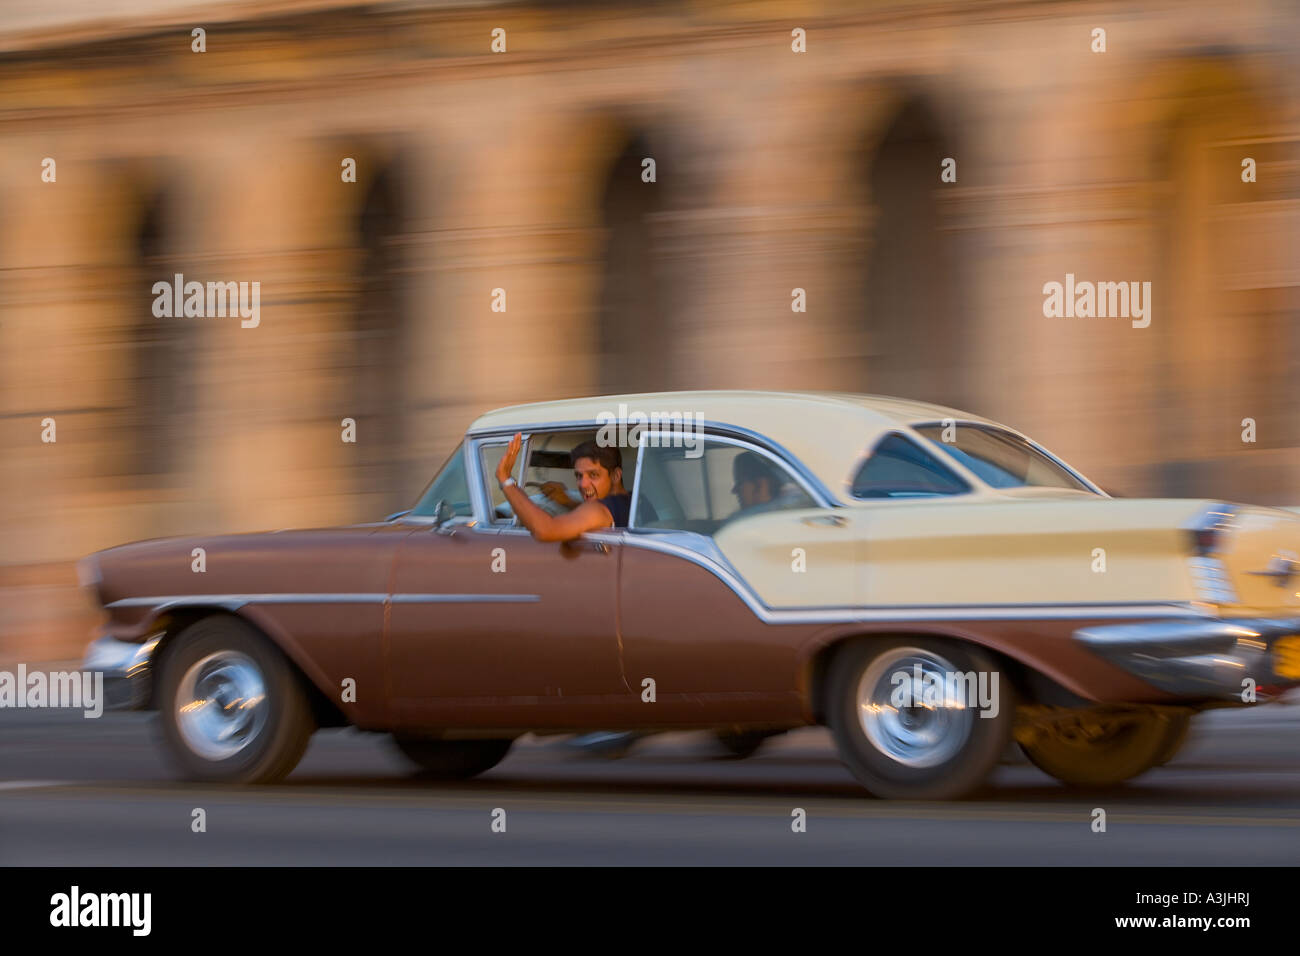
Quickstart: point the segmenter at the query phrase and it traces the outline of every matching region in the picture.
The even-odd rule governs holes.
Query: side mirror
[[[454,510],[451,505],[444,500],[440,500],[435,504],[434,517],[434,523],[435,527],[441,526],[455,516]]]
[[[439,534],[450,536],[455,535],[458,528],[464,526],[464,521],[455,521],[456,516],[454,508],[447,502],[440,500],[435,506],[433,529]]]

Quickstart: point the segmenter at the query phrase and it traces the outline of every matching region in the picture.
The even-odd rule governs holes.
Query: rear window
[[[859,470],[853,481],[851,493],[854,498],[904,498],[927,497],[961,494],[971,490],[968,484],[927,450],[900,434],[891,434],[882,440]]]
[[[1065,488],[1092,492],[1089,487],[1016,434],[988,426],[963,423],[953,428],[952,441],[944,442],[942,425],[922,425],[915,428],[917,432],[993,488],[1036,487]]]

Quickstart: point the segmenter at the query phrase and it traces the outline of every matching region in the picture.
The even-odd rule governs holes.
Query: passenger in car
[[[788,483],[780,468],[759,454],[747,451],[737,455],[733,461],[733,481],[732,493],[736,495],[741,508],[732,518],[747,516],[801,506],[807,498],[802,491]]]
[[[627,528],[632,497],[622,485],[622,456],[618,447],[602,446],[593,441],[582,442],[571,451],[571,458],[583,502],[573,502],[559,482],[548,482],[541,487],[549,499],[564,507],[573,508],[566,514],[552,517],[536,504],[517,485],[511,474],[522,443],[522,435],[516,432],[497,468],[496,477],[520,522],[540,541],[563,541],[575,539],[585,532],[611,527]],[[611,757],[622,757],[642,735],[634,733],[601,731],[576,736],[567,745],[581,752]]]
[[[496,469],[496,478],[519,521],[541,542],[574,540],[586,532],[614,527],[627,528],[632,497],[622,484],[622,456],[618,447],[602,446],[593,441],[584,442],[573,449],[571,455],[579,488],[583,496],[582,503],[573,503],[564,493],[562,502],[553,489],[542,488],[550,499],[574,508],[566,514],[552,516],[532,501],[511,475],[522,444],[522,435],[516,432]]]

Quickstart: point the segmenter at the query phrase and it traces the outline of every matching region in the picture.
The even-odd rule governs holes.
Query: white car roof
[[[945,406],[884,396],[845,393],[720,390],[664,392],[585,397],[503,407],[480,416],[470,427],[470,432],[498,432],[559,423],[586,423],[619,418],[636,413],[663,418],[674,415],[753,432],[781,446],[803,463],[835,496],[843,495],[863,455],[883,434],[899,427],[947,418],[1006,427],[985,418]]]

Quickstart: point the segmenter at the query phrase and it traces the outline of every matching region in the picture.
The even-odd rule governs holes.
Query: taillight
[[[1187,527],[1192,537],[1193,550],[1196,555],[1207,557],[1215,554],[1221,549],[1225,535],[1230,528],[1235,516],[1236,510],[1232,505],[1218,504],[1207,508]]]
[[[1219,503],[1206,507],[1186,528],[1191,537],[1193,556],[1187,560],[1197,600],[1216,605],[1237,603],[1238,599],[1235,588],[1225,567],[1216,556],[1222,549],[1236,514],[1236,509],[1230,505]]]

